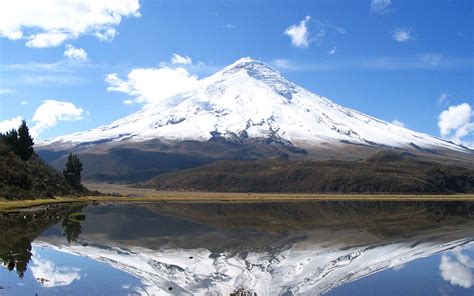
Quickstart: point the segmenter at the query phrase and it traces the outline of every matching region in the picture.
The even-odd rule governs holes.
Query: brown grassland
[[[140,202],[279,202],[283,201],[288,202],[313,201],[470,201],[474,202],[474,194],[429,195],[425,195],[365,194],[318,194],[276,193],[235,193],[213,192],[166,191],[158,191],[148,188],[136,188],[118,184],[96,183],[85,183],[84,185],[91,190],[96,190],[104,193],[104,195],[94,196],[60,196],[49,199],[19,200],[10,201],[0,199],[0,212],[8,212],[22,210],[51,204],[70,203],[91,203]]]

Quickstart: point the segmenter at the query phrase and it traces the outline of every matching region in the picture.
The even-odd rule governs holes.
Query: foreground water
[[[53,206],[37,211],[0,216],[0,260],[5,268],[0,268],[0,295],[232,295],[320,295],[474,295],[474,214],[474,203],[443,202],[289,202],[285,203],[174,203]]]

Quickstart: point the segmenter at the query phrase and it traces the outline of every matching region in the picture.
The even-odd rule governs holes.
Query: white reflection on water
[[[408,238],[396,241],[356,242],[361,233],[344,233],[345,240],[351,240],[351,245],[341,241],[339,232],[313,232],[307,239],[278,249],[273,252],[247,252],[243,254],[228,252],[214,254],[206,249],[163,249],[153,250],[140,247],[119,245],[113,246],[113,242],[108,242],[107,247],[72,245],[66,244],[61,240],[38,241],[33,245],[45,247],[106,263],[115,268],[126,272],[142,280],[144,290],[136,290],[141,294],[159,295],[164,294],[195,295],[228,295],[239,288],[255,292],[259,295],[319,295],[339,286],[378,272],[466,244],[472,239],[464,236],[463,232],[448,230],[436,232],[437,241],[425,240],[434,234],[427,232]]]
[[[32,263],[30,267],[32,273],[35,279],[46,288],[50,288],[60,286],[65,286],[70,285],[73,281],[81,279],[80,268],[74,267],[57,266],[54,262],[43,258],[33,249]]]
[[[453,250],[442,255],[441,262],[439,267],[441,272],[441,277],[445,280],[449,282],[453,285],[459,286],[465,288],[471,288],[474,283],[474,275],[473,271],[474,267],[474,260],[462,252],[467,248],[465,247],[458,247]]]

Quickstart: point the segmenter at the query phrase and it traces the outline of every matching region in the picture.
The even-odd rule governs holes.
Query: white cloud
[[[309,22],[311,17],[306,15],[305,19],[301,20],[299,24],[297,25],[293,25],[287,28],[284,33],[290,37],[291,39],[292,45],[298,47],[308,47],[310,42],[309,37],[309,32],[307,27],[307,23]]]
[[[381,14],[386,13],[392,11],[391,6],[391,0],[372,0],[371,4],[370,9],[372,13]]]
[[[472,111],[471,107],[468,103],[464,103],[459,105],[451,106],[446,110],[442,111],[439,117],[438,125],[442,136],[448,136],[452,130],[455,130],[466,124],[470,121],[472,115]]]
[[[15,91],[16,90],[8,89],[0,89],[0,94],[5,94],[14,93]]]
[[[297,25],[293,25],[287,28],[284,33],[290,37],[292,42],[292,45],[298,47],[308,47],[310,43],[315,43],[320,46],[328,33],[346,34],[347,30],[343,28],[324,20],[317,20],[312,22],[313,26],[313,31],[310,36],[308,25],[312,17],[308,16]]]
[[[26,39],[28,47],[53,47],[58,46],[66,40],[75,39],[82,35],[92,35],[102,40],[111,40],[116,34],[115,27],[119,25],[123,17],[140,16],[139,10],[140,6],[138,0],[85,0],[75,1],[53,0],[17,0],[13,1],[0,1],[0,35],[11,40]]]
[[[443,92],[444,93],[441,93],[437,100],[439,104],[443,104],[444,103],[448,100],[449,96],[448,94]]]
[[[474,135],[474,122],[470,122],[466,124],[457,129],[451,138],[454,142],[458,143],[463,145],[474,149],[474,141],[467,141],[463,140],[463,138],[471,135]]]
[[[194,73],[207,74],[213,74],[217,71],[222,69],[222,66],[208,65],[202,61],[198,60],[199,61],[194,61],[190,56],[186,56],[173,53],[169,61],[160,61],[158,69],[164,68],[175,69],[179,68],[183,68],[190,72]]]
[[[31,121],[36,123],[31,129],[31,133],[34,138],[38,137],[40,133],[46,129],[56,126],[60,121],[68,121],[79,120],[83,119],[84,111],[82,108],[78,108],[72,103],[53,100],[45,100],[36,110]]]
[[[50,32],[46,33],[41,33],[28,37],[29,41],[25,44],[29,47],[43,48],[48,47],[56,47],[62,44],[68,37],[68,35],[64,33]]]
[[[90,64],[88,61],[73,59],[63,59],[55,62],[45,63],[32,62],[12,64],[0,64],[0,75],[8,84],[24,84],[39,85],[43,86],[47,84],[60,85],[58,84],[66,85],[79,84],[88,80],[88,76],[83,74],[88,74],[84,71],[98,66]]]
[[[105,80],[110,86],[107,89],[107,91],[116,91],[126,93],[134,97],[136,103],[150,104],[159,102],[164,99],[179,93],[189,91],[198,85],[198,78],[190,73],[185,69],[180,67],[176,68],[163,67],[161,68],[140,68],[132,70],[127,76],[127,80],[120,79],[116,73],[108,74]]]
[[[442,56],[442,54],[424,54],[420,56],[420,60],[425,63],[435,66],[439,64],[441,60]]]
[[[30,268],[34,278],[37,279],[45,279],[45,281],[40,283],[45,287],[50,288],[60,286],[66,286],[71,284],[75,280],[81,280],[80,269],[76,268],[68,267],[58,266],[52,261],[43,258],[33,250],[32,263]]]
[[[77,48],[70,44],[68,44],[66,45],[66,49],[64,52],[64,57],[69,58],[67,59],[83,60],[83,61],[87,60],[88,56],[86,51],[85,50],[81,48]]]
[[[178,54],[174,53],[171,59],[171,63],[174,65],[175,64],[183,64],[187,65],[192,64],[192,59],[188,56],[182,56]]]
[[[91,67],[85,63],[79,63],[76,61],[64,59],[55,62],[47,63],[41,63],[33,62],[10,64],[0,64],[0,71],[23,71],[38,72],[42,71],[57,72],[73,72],[78,69],[82,67]]]
[[[404,264],[400,264],[395,266],[392,268],[394,271],[399,271],[405,268],[406,265]]]
[[[462,69],[471,69],[474,65],[474,59],[470,58],[464,58],[444,57],[441,59],[442,55],[434,55],[431,58],[424,55],[414,55],[416,56],[397,57],[385,56],[363,59],[325,59],[315,60],[311,62],[304,62],[282,58],[268,61],[269,64],[276,68],[284,70],[299,71],[323,71],[332,72],[338,70],[356,69],[373,70],[439,70]],[[283,68],[279,67],[282,61],[285,64]],[[431,64],[436,62],[438,58],[438,64]]]
[[[110,28],[102,32],[98,32],[94,33],[94,36],[98,38],[99,40],[104,41],[111,41],[118,33],[115,28]]]
[[[270,64],[276,68],[282,70],[293,70],[294,66],[292,62],[290,60],[286,59],[276,59],[270,62]]]
[[[43,86],[50,85],[56,86],[59,85],[75,85],[83,83],[88,80],[87,78],[76,75],[53,74],[39,75],[29,74],[20,76],[21,80],[24,84]]]
[[[467,247],[460,247],[462,248],[457,248],[449,253],[443,254],[439,268],[440,269],[442,278],[447,281],[454,285],[462,287],[468,289],[474,286],[474,276],[473,272],[474,266],[474,261],[468,256],[467,256],[461,252]],[[447,255],[451,254],[452,256]]]
[[[401,121],[397,119],[394,119],[392,122],[392,124],[394,124],[401,127],[405,127],[405,124]]]
[[[454,142],[470,146],[472,143],[463,142],[463,138],[470,135],[474,133],[474,122],[472,122],[472,118],[474,115],[472,108],[468,103],[463,103],[455,106],[451,106],[446,110],[442,111],[439,116],[438,125],[440,132],[441,136]]]
[[[27,105],[28,103],[28,101],[21,101],[20,104],[23,105]]]
[[[17,116],[17,117],[6,120],[0,121],[0,132],[3,133],[8,131],[12,129],[16,129],[20,126],[22,119],[22,117],[21,116]]]
[[[336,47],[334,47],[327,53],[331,55],[332,55],[336,53]]]
[[[236,26],[229,23],[228,23],[222,27],[225,29],[235,29],[236,27]]]
[[[129,106],[133,105],[133,101],[129,99],[127,99],[123,101],[123,104],[126,105],[131,105]]]
[[[414,38],[413,37],[411,33],[411,29],[401,28],[396,27],[393,32],[393,34],[392,36],[395,41],[402,43],[410,40]]]
[[[470,269],[456,261],[452,261],[447,255],[443,255],[441,261],[440,267],[439,267],[441,271],[441,275],[444,280],[449,281],[452,285],[456,285],[465,288],[471,288],[473,284],[473,276]]]

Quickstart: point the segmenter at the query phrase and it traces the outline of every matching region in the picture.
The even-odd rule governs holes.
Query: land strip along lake
[[[0,214],[0,260],[5,268],[0,268],[0,295],[247,295],[473,295],[474,241],[474,203],[467,202],[321,201],[306,202],[220,203],[145,203],[49,205],[37,210]]]

